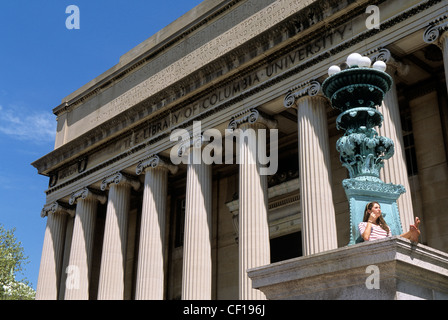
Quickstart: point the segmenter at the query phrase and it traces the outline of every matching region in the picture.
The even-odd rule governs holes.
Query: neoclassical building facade
[[[385,119],[378,131],[395,142],[395,155],[386,162],[382,175],[383,181],[403,185],[407,191],[398,200],[401,224],[406,230],[417,215],[422,221],[420,242],[441,251],[448,252],[448,217],[444,212],[448,205],[448,3],[443,0],[309,1],[287,0],[207,0],[121,57],[119,63],[64,99],[53,111],[57,118],[57,132],[54,150],[33,163],[39,173],[50,178],[41,214],[46,224],[36,299],[266,299],[262,292],[253,288],[246,270],[296,257],[313,255],[346,246],[349,240],[349,205],[341,183],[348,175],[334,146],[343,133],[336,128],[335,122],[338,112],[321,93],[329,65],[342,64],[350,53],[356,52],[384,62],[395,83],[380,108]],[[255,148],[250,139],[236,139],[227,145],[216,137],[231,129],[265,143]],[[195,155],[210,152],[214,162],[192,161]],[[221,162],[216,156],[221,147],[232,156]],[[188,132],[188,139],[174,140],[173,133]],[[190,160],[174,164],[173,156],[182,157]],[[268,132],[266,139],[261,139],[260,132]],[[269,165],[275,172],[262,172]],[[212,140],[206,132],[215,134]]]

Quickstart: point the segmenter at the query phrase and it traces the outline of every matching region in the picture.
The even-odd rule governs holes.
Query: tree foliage
[[[15,228],[8,230],[7,231],[1,223],[0,225],[0,300],[27,300],[34,299],[35,294],[34,290],[30,287],[27,279],[25,278],[18,280],[17,276],[25,270],[25,265],[29,263],[28,256],[24,256],[24,250],[20,241],[18,241],[14,234]]]

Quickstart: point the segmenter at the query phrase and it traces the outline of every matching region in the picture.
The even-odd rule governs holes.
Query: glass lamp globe
[[[360,58],[358,62],[358,66],[361,67],[370,67],[371,63],[371,61],[369,57],[365,56],[364,56]]]
[[[351,67],[353,66],[357,66],[359,65],[359,61],[363,58],[362,57],[360,54],[356,53],[353,53],[348,56],[346,61],[347,65]]]
[[[380,70],[378,71],[383,71],[383,72],[385,71],[387,67],[386,63],[380,60],[379,60],[375,62],[372,67],[375,69]]]
[[[328,75],[331,76],[341,71],[341,68],[339,66],[335,65],[331,66],[328,70]]]

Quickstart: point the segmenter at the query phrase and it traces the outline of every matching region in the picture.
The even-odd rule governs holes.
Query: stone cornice
[[[201,114],[195,118],[191,118],[189,122],[178,126],[180,128],[189,126],[195,120],[201,120],[217,112],[225,109],[277,83],[306,70],[337,53],[342,52],[354,45],[355,45],[376,34],[394,26],[409,17],[415,15],[428,8],[440,2],[440,0],[428,1],[403,12],[384,22],[380,30],[373,29],[362,33],[318,55],[304,63],[300,64],[237,96]],[[96,138],[93,132],[85,135],[64,146],[33,163],[34,166],[43,174],[48,174],[53,170],[57,170],[72,157],[79,154],[91,140],[98,141],[103,138],[104,128],[97,128],[95,133],[102,138]],[[75,178],[48,190],[47,194],[53,191],[61,188],[89,174],[132,154],[141,149],[149,147],[152,144],[168,137],[170,133],[163,133],[131,148],[127,151],[112,158],[103,164],[96,167],[90,168]],[[303,42],[299,41],[294,42],[235,74],[220,83],[222,87],[236,78],[241,77],[276,57],[283,55],[286,52],[293,50],[322,32],[322,28],[318,28],[307,36],[303,36]],[[351,11],[341,17],[328,22],[332,27],[336,27],[364,11],[366,9],[360,6],[356,12]],[[172,107],[172,110],[180,109],[182,106],[187,105],[207,94],[216,87],[205,89],[205,90],[179,104]],[[121,138],[130,132],[148,125],[148,122],[144,122],[112,139],[102,144],[103,147]],[[128,112],[122,115],[124,119],[129,118]],[[135,112],[139,112],[139,106],[136,106]],[[119,126],[122,128],[127,126],[126,123]],[[321,26],[324,30],[329,26]],[[158,117],[162,118],[162,114]]]

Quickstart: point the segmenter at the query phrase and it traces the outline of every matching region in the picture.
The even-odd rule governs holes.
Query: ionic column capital
[[[314,80],[312,81],[308,81],[300,84],[288,90],[288,91],[284,99],[284,107],[286,108],[297,107],[297,101],[302,98],[319,96],[319,94],[321,91],[321,85],[318,81]]]
[[[57,201],[53,202],[44,206],[41,212],[41,216],[42,218],[47,217],[49,213],[54,214],[67,214],[74,218],[75,213],[75,210],[74,210],[67,205],[61,202]]]
[[[436,19],[430,23],[430,24],[425,31],[423,35],[423,39],[425,43],[431,44],[435,44],[441,47],[441,44],[444,38],[448,37],[448,15],[446,14],[445,14]]]
[[[125,184],[129,185],[135,189],[136,191],[140,186],[140,182],[137,180],[121,172],[117,172],[107,177],[102,181],[101,186],[101,190],[104,191],[111,185],[109,184],[114,184],[118,185],[119,184]]]
[[[228,125],[228,129],[232,129],[234,130],[243,125],[250,125],[261,124],[265,126],[270,129],[275,129],[277,126],[277,120],[273,119],[268,115],[260,111],[255,108],[249,108],[233,116],[230,121]]]
[[[177,153],[179,157],[184,157],[190,155],[190,151],[193,149],[201,149],[204,145],[205,140],[203,135],[201,134],[195,134],[197,135],[192,135],[187,137],[187,138],[182,140],[182,141],[178,147]]]
[[[107,199],[107,197],[96,192],[92,190],[87,187],[86,187],[82,189],[72,194],[72,195],[69,200],[69,204],[72,205],[76,203],[80,198],[83,200],[88,199],[96,200],[98,201],[102,204],[106,203]]]
[[[399,76],[405,76],[409,73],[409,69],[410,69],[409,65],[403,63],[395,58],[389,50],[385,48],[378,48],[367,53],[372,62],[373,63],[377,61],[382,61],[386,63],[387,67],[386,72],[393,76],[396,71]]]
[[[178,168],[177,166],[171,165],[167,159],[158,155],[152,155],[139,162],[136,169],[136,174],[139,175],[149,169],[162,168],[167,170],[174,174],[177,172]]]

